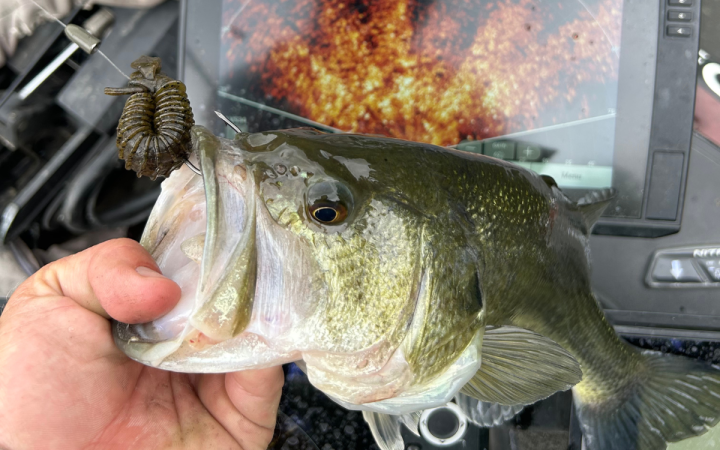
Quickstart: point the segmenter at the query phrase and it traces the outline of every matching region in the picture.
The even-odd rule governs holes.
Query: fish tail
[[[587,450],[650,450],[665,449],[668,442],[674,442],[702,434],[718,422],[720,415],[720,367],[678,356],[646,351],[640,353],[641,360],[634,375],[617,393],[602,401],[583,402],[583,396],[574,391],[574,398]]]

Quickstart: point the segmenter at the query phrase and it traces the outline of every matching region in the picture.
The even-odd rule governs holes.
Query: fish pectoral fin
[[[483,402],[460,392],[456,394],[455,401],[459,407],[470,421],[481,427],[491,427],[499,425],[515,416],[526,406],[524,405],[501,405],[497,403]]]
[[[592,227],[597,221],[610,203],[616,196],[617,192],[615,189],[609,188],[608,189],[596,190],[591,191],[578,200],[577,204],[588,232]]]
[[[400,421],[399,416],[390,415],[367,411],[363,411],[363,418],[368,424],[374,438],[381,450],[404,450],[404,442],[401,435],[400,428]]]
[[[410,413],[401,415],[399,417],[400,422],[404,424],[408,430],[417,436],[420,436],[419,425],[420,420],[422,412],[420,411]]]
[[[569,389],[582,380],[582,373],[579,362],[561,346],[552,340],[531,331],[516,327],[506,326],[497,328],[486,326],[482,347],[482,365],[470,381],[461,389],[462,393],[484,402],[497,403],[503,405],[527,405],[548,397],[556,392]]]

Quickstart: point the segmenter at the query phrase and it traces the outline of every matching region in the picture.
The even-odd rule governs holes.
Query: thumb
[[[26,298],[61,295],[72,299],[81,306],[104,317],[128,323],[140,323],[152,320],[169,311],[179,300],[182,291],[176,283],[160,274],[160,270],[148,252],[135,241],[128,239],[117,239],[102,243],[76,254],[56,261],[44,267],[20,286],[13,296]]]

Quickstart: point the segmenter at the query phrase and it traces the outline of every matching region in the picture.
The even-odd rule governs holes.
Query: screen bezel
[[[616,124],[612,185],[620,194],[595,227],[594,232],[601,234],[654,237],[673,233],[679,229],[692,126],[692,109],[694,105],[696,57],[699,38],[696,24],[694,35],[689,38],[671,39],[664,35],[665,1],[651,2],[625,1],[623,7]],[[179,56],[179,74],[187,86],[197,123],[219,133],[225,129],[214,114],[218,100],[219,72],[222,2],[203,2],[199,0],[183,0],[182,8],[180,46],[184,51]],[[676,151],[685,153],[685,161],[681,172],[673,175],[681,179],[676,220],[652,220],[644,217],[651,177],[650,169],[654,151]],[[662,179],[655,179],[652,189],[662,191]],[[682,88],[677,87],[677,75],[688,79]],[[583,190],[567,189],[570,195],[576,197],[582,194]],[[699,16],[699,1],[690,8]],[[668,104],[668,97],[673,103],[672,109],[658,107]],[[668,88],[674,84],[675,90],[668,94]],[[694,56],[688,65],[687,54]],[[667,134],[674,134],[669,143]]]

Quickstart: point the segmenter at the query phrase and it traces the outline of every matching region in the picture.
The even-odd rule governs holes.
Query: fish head
[[[423,170],[436,156],[432,147],[387,138],[349,135],[332,135],[304,129],[238,135],[233,141],[218,138],[197,126],[192,133],[202,172],[201,178],[183,167],[166,180],[141,242],[156,260],[163,273],[180,284],[182,297],[176,308],[149,324],[115,324],[116,343],[133,359],[169,370],[189,372],[224,372],[272,366],[294,361],[308,373],[311,383],[347,407],[382,404],[378,411],[412,410],[410,405],[446,402],[478,369],[484,316],[477,254],[465,244],[463,230],[451,225],[447,204],[437,192],[438,184],[422,179]]]

